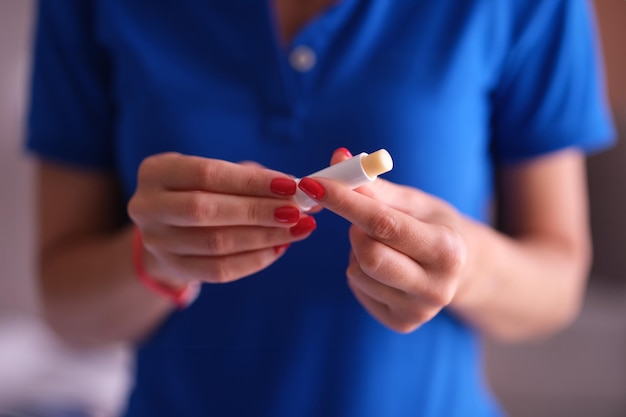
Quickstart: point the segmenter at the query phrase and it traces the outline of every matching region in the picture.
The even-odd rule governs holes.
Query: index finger
[[[315,179],[304,178],[299,182],[299,187],[320,205],[346,219],[363,230],[367,234],[373,238],[421,262],[431,263],[438,262],[440,254],[439,245],[445,237],[441,229],[435,226],[421,221],[365,195],[354,191],[333,180],[316,177]]]
[[[139,175],[146,181],[157,183],[169,191],[207,191],[215,193],[265,197],[289,196],[295,193],[295,181],[289,175],[249,164],[239,164],[221,160],[172,153],[153,157],[145,161],[140,169]]]

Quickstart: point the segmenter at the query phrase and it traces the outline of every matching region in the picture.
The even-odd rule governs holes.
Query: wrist
[[[161,274],[155,273],[157,261],[145,248],[140,230],[134,226],[132,240],[132,253],[133,269],[136,279],[145,287],[154,293],[172,302],[178,309],[182,310],[191,304],[199,294],[200,288],[200,283],[196,282],[182,282],[178,280],[166,278],[162,278]]]
[[[455,310],[464,312],[471,311],[480,307],[495,289],[494,269],[493,264],[500,255],[497,246],[493,244],[493,231],[484,225],[466,217],[462,217],[459,227],[467,248],[467,257],[456,293],[451,303],[450,307]]]
[[[149,250],[144,244],[142,244],[141,251],[141,257],[145,273],[154,280],[162,284],[175,289],[185,287],[191,282],[167,272],[168,268],[165,266],[163,261]]]

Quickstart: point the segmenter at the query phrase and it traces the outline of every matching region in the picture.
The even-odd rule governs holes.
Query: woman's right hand
[[[226,283],[248,276],[269,266],[283,254],[290,243],[307,238],[317,225],[313,217],[303,214],[290,199],[296,190],[296,182],[286,174],[249,164],[237,164],[220,160],[170,153],[147,157],[139,167],[137,188],[128,205],[129,215],[143,236],[145,268],[148,274],[171,285],[180,285],[195,281]]]

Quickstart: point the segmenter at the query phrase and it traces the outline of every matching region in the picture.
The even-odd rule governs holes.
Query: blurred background
[[[516,346],[503,346],[486,342],[486,363],[490,383],[511,417],[571,416],[626,417],[626,172],[626,48],[626,2],[622,0],[595,0],[606,63],[610,100],[621,140],[616,147],[589,160],[589,175],[595,260],[585,305],[581,316],[571,328],[547,340]],[[21,150],[30,58],[33,0],[0,0],[0,388],[0,416],[18,415],[10,411],[20,409],[36,415],[42,405],[49,415],[88,415],[92,417],[113,417],[119,412],[131,381],[129,373],[133,358],[122,345],[89,352],[72,351],[58,342],[37,319],[37,301],[34,289],[34,167]]]

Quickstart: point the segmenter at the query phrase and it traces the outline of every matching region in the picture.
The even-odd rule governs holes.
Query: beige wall
[[[89,411],[93,417],[113,417],[122,406],[129,384],[130,355],[123,347],[115,347],[86,352],[74,352],[59,344],[37,318],[37,304],[35,295],[34,238],[35,231],[34,214],[34,165],[24,155],[22,143],[27,91],[33,0],[0,0],[0,415],[15,415],[8,412],[15,410],[17,402],[33,407],[44,405],[44,411],[73,404]]]
[[[609,90],[613,111],[620,133],[620,140],[616,147],[605,153],[592,157],[589,162],[590,197],[595,248],[595,258],[593,275],[596,280],[626,286],[626,145],[624,141],[626,128],[626,0],[596,0],[596,4],[603,42]]]
[[[23,117],[29,60],[28,48],[30,40],[30,17],[31,0],[0,0],[0,242],[0,314],[33,312],[35,304],[32,288],[33,265],[32,258],[32,250],[34,227],[32,219],[33,209],[32,182],[33,178],[32,165],[21,156],[20,139],[22,135]]]
[[[626,0],[595,0],[605,56],[609,94],[620,137],[618,145],[607,152],[591,157],[589,163],[590,204],[595,256],[588,294],[582,314],[573,326],[548,340],[514,347],[505,347],[492,344],[487,345],[487,362],[491,381],[495,390],[512,416],[524,417],[579,416],[626,417],[626,143],[626,45]]]

